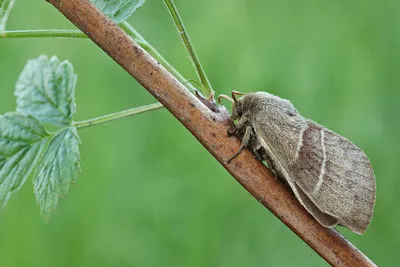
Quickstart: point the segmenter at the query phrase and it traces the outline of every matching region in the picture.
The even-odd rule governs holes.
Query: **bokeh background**
[[[246,192],[166,110],[158,110],[118,122],[81,130],[82,173],[76,185],[71,188],[67,198],[62,200],[47,224],[40,217],[30,181],[10,201],[5,211],[0,217],[0,266],[288,266],[327,266],[321,258]],[[318,0],[293,1],[259,0],[243,1],[223,0],[177,1],[178,7],[211,82],[217,93],[228,93],[233,89],[244,91],[264,90],[291,100],[302,114],[349,138],[366,152],[374,166],[377,180],[377,201],[373,221],[364,236],[358,236],[344,229],[339,229],[345,236],[380,266],[395,266],[399,261],[400,241],[399,172],[400,42],[400,2],[396,0],[369,1],[341,0],[336,1]],[[13,96],[14,85],[26,61],[44,54],[70,60],[78,74],[76,97],[78,112],[74,120],[82,120],[156,101],[143,88],[89,40],[40,38],[36,39],[0,39],[0,114],[15,109],[15,100]],[[166,9],[161,0],[150,0],[129,20],[187,79],[196,77]],[[74,28],[61,14],[43,0],[18,0],[10,18],[8,29]]]

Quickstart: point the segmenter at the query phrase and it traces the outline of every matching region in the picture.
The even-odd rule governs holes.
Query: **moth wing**
[[[338,220],[331,216],[321,211],[313,202],[302,190],[299,186],[292,181],[288,179],[287,180],[289,185],[300,202],[313,217],[322,225],[326,227],[333,227],[337,225],[338,224]]]
[[[288,184],[299,201],[314,218],[322,225],[326,227],[333,227],[338,224],[338,220],[330,215],[325,213],[315,204],[298,184],[296,184],[296,178],[290,170],[287,162],[292,162],[294,157],[294,152],[298,146],[300,136],[303,134],[303,129],[307,129],[307,124],[298,124],[298,127],[292,127],[278,121],[271,120],[269,124],[264,124],[263,121],[256,121],[253,123],[253,127],[256,133],[258,140],[269,156],[273,164],[274,169]],[[258,115],[256,118],[260,118]]]
[[[375,176],[370,161],[363,151],[345,138],[335,133],[312,121],[308,120],[307,127],[303,133],[301,146],[299,146],[298,156],[290,168],[291,170],[289,175],[294,178],[294,182],[321,211],[337,219],[340,224],[359,234],[364,233],[368,226],[372,218],[376,192]]]

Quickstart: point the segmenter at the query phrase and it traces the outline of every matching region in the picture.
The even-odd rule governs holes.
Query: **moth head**
[[[222,95],[224,94],[218,96],[218,102],[220,102],[221,98],[224,98],[231,102],[232,102],[232,111],[231,118],[232,120],[236,120],[241,118],[243,114],[243,99],[245,98],[237,99],[236,96],[239,95],[243,95],[245,94],[240,92],[234,91],[232,91],[232,98],[226,95]]]

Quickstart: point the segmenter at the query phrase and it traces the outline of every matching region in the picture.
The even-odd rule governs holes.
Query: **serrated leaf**
[[[59,197],[65,196],[71,183],[75,182],[78,176],[80,155],[79,152],[79,146],[80,140],[75,127],[71,127],[66,129],[54,136],[43,155],[43,160],[39,164],[34,174],[34,190],[37,201],[40,207],[41,215],[47,219],[49,215],[55,208],[58,202]]]
[[[36,59],[28,61],[25,67],[21,73],[16,84],[15,95],[17,98],[17,111],[23,114],[34,116],[42,122],[58,125],[70,125],[72,122],[72,116],[76,113],[75,96],[75,88],[77,76],[74,72],[73,67],[68,61],[60,62],[58,58],[54,56],[49,58],[45,56],[41,56]]]
[[[97,7],[98,8],[109,17],[116,23],[120,23],[124,21],[130,16],[139,8],[144,4],[145,0],[91,0]]]
[[[19,190],[31,173],[39,158],[43,149],[47,142],[48,134],[37,119],[30,116],[25,116],[15,113],[8,113],[0,116],[0,209],[3,209],[10,197]]]
[[[0,0],[0,34],[3,35],[4,35],[7,21],[12,9],[15,2],[15,0]]]

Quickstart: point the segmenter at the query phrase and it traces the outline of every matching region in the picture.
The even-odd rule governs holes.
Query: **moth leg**
[[[227,164],[228,163],[239,155],[241,151],[245,148],[247,148],[250,142],[251,135],[253,134],[253,131],[251,126],[247,126],[246,129],[245,134],[244,134],[242,139],[242,143],[239,149],[232,157],[227,160]]]
[[[235,129],[228,129],[228,136],[231,136],[235,134],[239,130],[245,127],[245,126],[248,122],[248,118],[244,116],[242,116],[237,123],[234,128]]]
[[[254,156],[260,161],[261,161],[265,160],[263,158],[259,153],[257,149],[256,148],[253,152]]]
[[[227,133],[229,137],[233,136],[238,130],[235,126],[234,128],[228,128]]]
[[[278,177],[278,174],[274,167],[274,166],[270,158],[271,157],[267,157],[266,159],[268,166],[269,170],[271,170],[271,172],[275,175],[273,176]]]
[[[265,159],[264,154],[262,148],[263,150],[263,148],[255,136],[256,135],[252,135],[250,141],[249,141],[250,143],[248,147],[248,149],[252,150],[253,153],[256,159],[257,159],[260,161],[264,161]]]
[[[240,129],[244,128],[247,124],[249,120],[246,116],[242,116],[238,121],[235,127],[235,128]],[[247,132],[247,129],[246,130]]]

